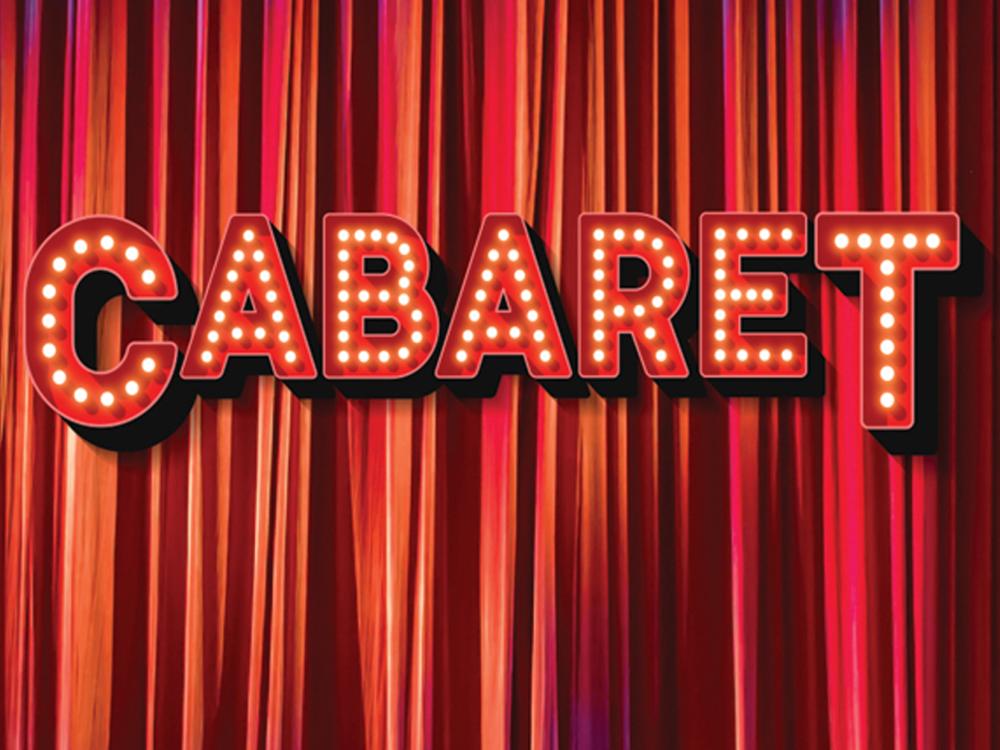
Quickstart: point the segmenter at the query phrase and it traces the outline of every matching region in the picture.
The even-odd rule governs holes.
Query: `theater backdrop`
[[[1000,744],[1000,516],[998,493],[997,232],[998,6],[986,0],[662,0],[379,0],[0,0],[0,621],[2,625],[2,747],[689,748],[988,748]],[[177,432],[152,449],[112,454],[78,438],[36,394],[27,376],[18,317],[27,264],[45,237],[67,220],[93,213],[119,214],[148,229],[201,291],[231,213],[264,212],[287,237],[310,305],[320,289],[322,214],[335,210],[397,213],[420,231],[445,261],[452,303],[484,213],[519,212],[545,241],[554,276],[572,304],[579,213],[643,210],[667,220],[696,252],[697,217],[705,210],[956,210],[979,247],[977,295],[943,298],[937,309],[935,450],[928,455],[893,455],[859,424],[858,303],[817,272],[793,275],[806,301],[808,334],[827,362],[823,397],[724,398],[710,385],[693,398],[675,398],[643,377],[633,398],[555,400],[529,379],[506,377],[494,399],[461,399],[445,388],[417,400],[299,399],[272,378],[251,379],[238,400],[200,400]],[[119,299],[101,313],[99,361],[113,363],[128,340],[153,335],[151,323]],[[166,330],[183,344],[189,328]]]

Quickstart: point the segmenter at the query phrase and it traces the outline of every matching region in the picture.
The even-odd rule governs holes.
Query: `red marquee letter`
[[[86,277],[101,272],[111,274],[120,281],[128,298],[140,304],[179,301],[179,281],[170,260],[151,235],[128,220],[109,216],[94,216],[73,221],[61,227],[46,239],[30,263],[23,295],[23,338],[29,374],[38,392],[50,407],[77,429],[85,429],[88,439],[108,447],[126,447],[103,440],[122,428],[135,425],[158,404],[172,384],[178,356],[177,345],[167,342],[142,341],[129,343],[121,362],[110,370],[96,371],[82,361],[74,345],[80,322],[77,317],[87,305],[96,316],[98,300],[76,299],[77,290]]]
[[[683,244],[673,228],[656,217],[637,213],[589,213],[580,215],[580,283],[579,320],[580,374],[586,379],[614,379],[620,375],[620,338],[630,336],[637,349],[645,373],[652,378],[686,378],[689,373],[672,320],[684,302],[690,282],[690,264]],[[622,288],[621,261],[627,258],[636,259],[645,265],[648,277],[640,287]]]
[[[292,380],[309,380],[317,377],[317,371],[291,285],[294,269],[286,267],[268,219],[261,214],[237,214],[231,218],[220,246],[182,369],[182,377],[191,380],[219,380],[225,375],[230,358],[266,357],[276,378]]]
[[[515,214],[496,213],[485,215],[467,270],[436,370],[439,379],[470,380],[478,375],[486,356],[513,356],[523,358],[530,376],[538,380],[569,379],[572,372],[551,301],[524,221]]]
[[[915,424],[915,274],[919,272],[956,270],[960,261],[960,221],[955,213],[821,213],[816,220],[816,255],[818,268],[829,271],[854,270],[861,274],[861,422],[869,430],[908,430]]]
[[[741,318],[784,317],[788,311],[788,276],[783,273],[750,273],[741,271],[741,258],[800,257],[807,254],[807,219],[803,213],[746,213],[706,212],[701,215],[700,228],[701,277],[700,366],[702,376],[711,378],[804,378],[808,370],[808,342],[805,333],[744,333],[741,324]]]
[[[426,287],[430,273],[431,255],[421,236],[407,223],[398,217],[384,214],[344,214],[326,214],[324,222],[325,273],[324,288],[324,374],[330,379],[395,380],[415,374],[430,360],[436,344],[440,328],[438,306]],[[388,322],[395,330],[379,332],[365,331],[368,320]],[[381,268],[365,268],[377,261]]]

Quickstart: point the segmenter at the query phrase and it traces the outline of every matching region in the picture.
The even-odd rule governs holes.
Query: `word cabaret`
[[[859,361],[862,426],[877,432],[913,430],[917,403],[917,273],[957,271],[960,260],[960,221],[954,213],[822,213],[811,226],[803,213],[718,213],[701,216],[699,268],[673,228],[654,216],[632,213],[586,213],[580,217],[575,259],[566,262],[577,271],[572,336],[539,239],[517,214],[490,214],[484,218],[449,318],[444,315],[443,265],[408,223],[392,215],[349,213],[325,215],[315,322],[307,309],[286,241],[262,214],[239,214],[230,219],[198,307],[191,285],[148,231],[120,217],[92,216],[69,222],[46,239],[32,260],[23,294],[23,338],[30,375],[39,394],[72,428],[99,445],[120,449],[146,446],[163,438],[185,418],[195,396],[235,396],[248,373],[269,373],[302,394],[320,395],[338,389],[348,395],[387,397],[424,394],[443,381],[460,393],[488,395],[511,364],[557,395],[627,392],[640,364],[646,375],[668,386],[708,380],[733,393],[808,392],[811,382],[822,392],[823,358],[812,348],[795,313],[806,307],[785,272],[821,268],[860,297]],[[109,298],[122,293],[157,323],[193,325],[184,351],[161,332],[155,339],[130,341],[118,363],[100,370],[97,363],[97,316]],[[693,373],[691,313],[698,311],[698,376]]]

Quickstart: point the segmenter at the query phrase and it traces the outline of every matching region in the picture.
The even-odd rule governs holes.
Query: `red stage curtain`
[[[998,22],[996,4],[985,0],[913,0],[907,3],[836,0],[510,0],[249,0],[0,0],[0,441],[3,748],[389,747],[984,748],[1000,744],[1000,567],[998,563],[996,307]],[[554,400],[526,379],[506,378],[493,400],[460,400],[445,390],[416,401],[299,400],[271,379],[252,380],[237,401],[199,401],[183,428],[155,449],[116,455],[82,442],[32,392],[21,353],[18,297],[32,251],[63,221],[99,211],[126,216],[149,229],[201,290],[230,213],[263,210],[289,239],[311,304],[319,287],[321,215],[328,211],[388,211],[408,219],[443,257],[455,292],[484,212],[519,211],[543,237],[567,307],[574,305],[576,218],[582,210],[644,210],[667,219],[694,250],[699,212],[739,210],[955,209],[985,247],[982,295],[944,300],[939,307],[938,452],[930,457],[893,457],[859,425],[857,363],[858,304],[817,273],[794,277],[809,303],[808,332],[827,360],[825,398],[672,398],[644,380],[633,399]],[[132,307],[113,302],[101,316],[103,362],[151,327]]]

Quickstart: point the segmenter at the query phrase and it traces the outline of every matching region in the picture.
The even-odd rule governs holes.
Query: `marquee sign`
[[[814,255],[815,267],[860,290],[861,424],[877,432],[906,432],[917,425],[917,305],[937,305],[934,299],[917,298],[917,274],[954,272],[960,265],[960,221],[955,213],[820,213],[811,227],[803,213],[703,213],[698,268],[675,230],[655,216],[633,213],[586,213],[579,220],[574,337],[540,241],[516,214],[490,214],[484,218],[450,316],[444,316],[440,261],[415,229],[397,216],[365,213],[328,214],[324,220],[320,318],[311,319],[284,239],[262,214],[238,214],[230,219],[199,305],[187,280],[149,232],[125,219],[94,215],[65,224],[45,240],[32,260],[23,295],[23,339],[29,372],[38,394],[70,425],[93,443],[117,449],[145,446],[162,439],[184,419],[195,395],[235,395],[248,372],[269,373],[304,395],[335,392],[374,397],[418,395],[446,383],[461,393],[487,395],[511,363],[556,395],[609,392],[635,378],[628,365],[638,362],[646,376],[664,384],[689,383],[699,377],[719,385],[781,394],[787,384],[807,382],[824,364],[791,314],[795,292],[786,272]],[[112,369],[96,369],[96,317],[106,300],[122,292],[157,323],[194,324],[186,348],[164,340],[132,341]],[[685,310],[696,307],[700,315],[695,349],[688,351]]]

